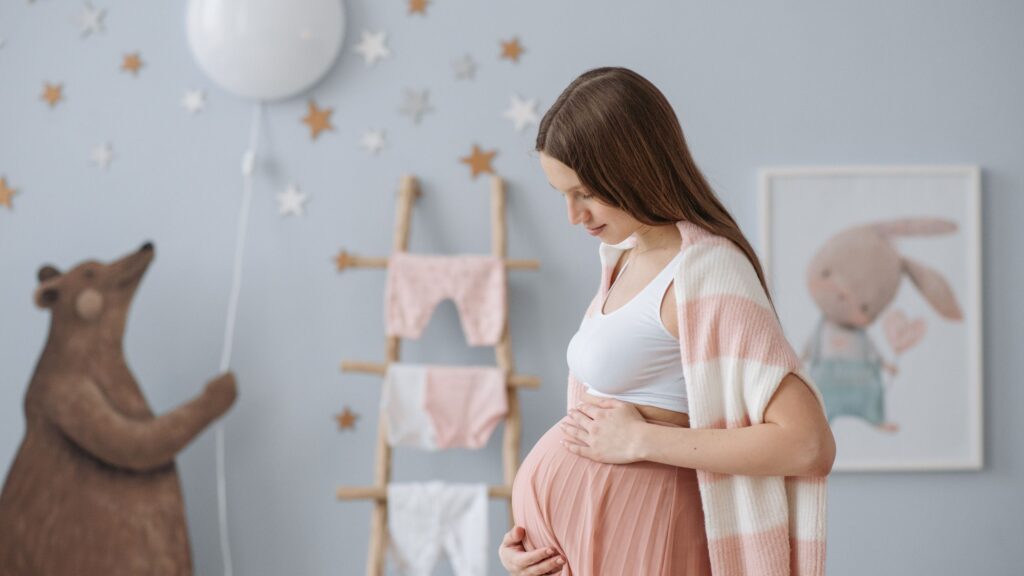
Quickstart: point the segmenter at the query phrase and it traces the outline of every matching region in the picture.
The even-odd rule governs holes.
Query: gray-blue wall
[[[414,211],[411,246],[416,252],[488,252],[488,183],[457,161],[475,144],[499,150],[493,166],[508,181],[509,256],[541,259],[541,272],[511,272],[511,332],[517,369],[543,378],[540,390],[522,392],[523,455],[563,411],[566,369],[564,351],[599,278],[595,239],[567,225],[561,197],[548,186],[531,147],[536,128],[517,133],[502,115],[512,93],[539,99],[542,113],[572,78],[592,66],[623,65],[641,72],[662,89],[674,105],[696,159],[753,242],[758,238],[756,168],[767,165],[865,163],[978,163],[983,169],[985,468],[982,472],[835,474],[830,481],[828,574],[1014,574],[1024,562],[1023,452],[1024,362],[1017,333],[1024,322],[1021,261],[1024,169],[1024,4],[1010,1],[940,2],[670,2],[436,0],[425,18],[408,16],[404,1],[346,2],[348,21],[343,51],[330,74],[307,94],[334,110],[335,129],[312,142],[304,125],[305,97],[267,106],[233,363],[241,386],[240,400],[225,421],[231,540],[237,575],[362,574],[367,552],[370,503],[334,501],[335,486],[372,483],[379,377],[339,373],[340,359],[383,360],[382,270],[334,271],[331,259],[340,248],[381,257],[390,249],[396,187],[404,172],[420,176],[424,192]],[[0,206],[0,471],[6,471],[23,434],[22,397],[46,334],[48,316],[30,303],[36,271],[44,261],[66,267],[87,258],[113,259],[151,238],[159,254],[136,298],[125,349],[153,407],[163,413],[197,393],[218,367],[241,182],[238,168],[253,106],[220,90],[198,70],[185,43],[183,2],[95,2],[107,11],[105,33],[82,39],[74,22],[83,5],[77,2],[7,0],[0,10],[0,174],[19,191],[12,212]],[[214,439],[211,430],[179,455],[197,574],[219,574]],[[393,479],[501,482],[501,426],[485,450],[428,454],[396,449]],[[421,340],[404,343],[403,360],[439,363],[492,363],[492,349],[466,347],[452,303],[444,302]],[[368,69],[352,48],[364,29],[387,31],[392,57]],[[435,111],[417,125],[398,113],[404,88],[428,88]],[[280,218],[273,196],[294,180],[310,197],[305,218]],[[207,110],[190,117],[178,103],[190,86],[207,89]],[[362,131],[384,128],[389,146],[375,158],[358,146]],[[455,81],[451,62],[469,51],[479,64],[476,81]],[[53,111],[38,99],[44,81],[64,82],[66,99]],[[506,527],[506,503],[495,499],[490,506],[493,551]],[[91,148],[110,140],[116,156],[107,173],[90,164]],[[355,431],[338,432],[331,416],[347,404],[362,415]],[[516,35],[526,49],[518,64],[499,59],[499,41]],[[146,64],[137,79],[119,70],[122,54],[139,50]],[[502,573],[495,553],[490,571]]]

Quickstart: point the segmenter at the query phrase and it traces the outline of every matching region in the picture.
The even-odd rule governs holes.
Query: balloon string
[[[262,103],[257,102],[252,113],[248,146],[242,160],[243,194],[236,236],[232,289],[230,295],[220,369],[222,373],[227,371],[230,364],[243,269],[245,242],[253,185],[253,174],[259,137]],[[233,571],[228,532],[224,438],[223,423],[218,423],[216,433],[217,483],[219,529],[223,563],[225,576],[231,576]]]

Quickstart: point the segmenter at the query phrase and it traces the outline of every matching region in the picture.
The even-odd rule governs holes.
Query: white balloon
[[[262,100],[276,100],[296,95],[314,84],[325,75],[335,60],[342,42],[344,23],[342,0],[189,0],[186,13],[186,25],[189,46],[201,69],[222,88],[241,97]]]

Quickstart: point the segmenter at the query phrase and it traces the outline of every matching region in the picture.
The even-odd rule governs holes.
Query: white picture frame
[[[825,398],[838,450],[833,471],[979,470],[984,463],[981,249],[981,176],[977,165],[840,165],[767,167],[758,170],[761,220],[760,255],[766,280],[786,335]]]

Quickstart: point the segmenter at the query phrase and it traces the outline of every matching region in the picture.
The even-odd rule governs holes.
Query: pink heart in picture
[[[925,320],[921,318],[909,321],[902,311],[896,310],[887,315],[883,322],[886,335],[891,347],[899,354],[912,347],[924,336],[926,329]]]

